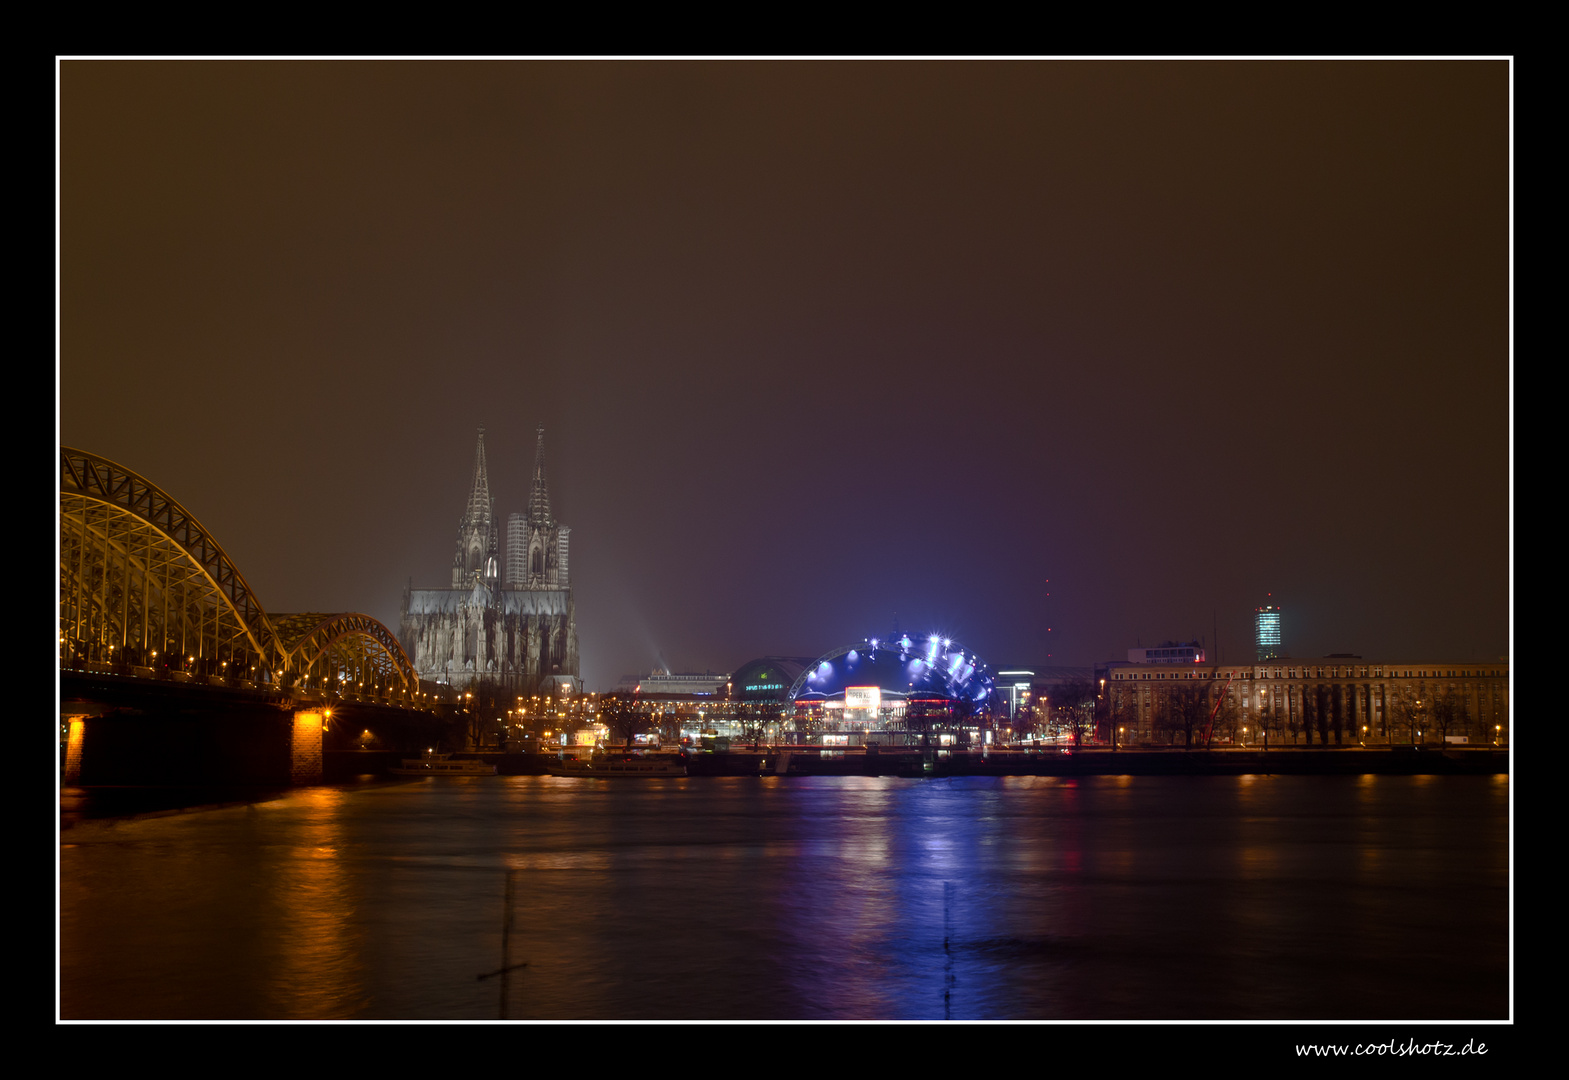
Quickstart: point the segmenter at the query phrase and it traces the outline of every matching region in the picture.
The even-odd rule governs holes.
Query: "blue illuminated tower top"
[[[1257,659],[1261,661],[1276,658],[1282,656],[1282,609],[1275,605],[1267,605],[1256,609],[1256,639]]]

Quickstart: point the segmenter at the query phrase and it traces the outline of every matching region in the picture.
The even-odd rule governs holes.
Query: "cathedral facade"
[[[568,566],[570,529],[553,518],[545,475],[544,428],[538,428],[533,483],[527,510],[511,515],[506,523],[504,552],[502,529],[489,489],[483,429],[479,432],[473,480],[458,533],[449,587],[404,591],[399,638],[422,680],[451,686],[460,691],[483,690],[506,697],[580,689],[575,617]]]

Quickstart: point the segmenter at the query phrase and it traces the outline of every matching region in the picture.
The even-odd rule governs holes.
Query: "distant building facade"
[[[1034,669],[1020,668],[1007,668],[997,670],[994,707],[998,709],[1004,717],[1011,718],[1019,714],[1021,709],[1029,706],[1032,696],[1032,685],[1037,673]]]
[[[722,695],[730,681],[729,673],[679,673],[657,670],[636,679],[633,689],[634,693],[709,696]]]
[[[552,517],[545,475],[544,428],[538,428],[533,483],[527,510],[508,518],[503,564],[502,533],[490,493],[483,429],[479,430],[473,478],[458,533],[449,587],[404,591],[399,638],[422,680],[451,686],[460,691],[490,689],[493,696],[510,697],[579,689],[578,647],[568,556],[570,530]]]
[[[1165,664],[1174,663],[1204,663],[1206,657],[1205,650],[1199,642],[1179,642],[1167,641],[1156,647],[1137,647],[1128,651],[1128,662],[1133,663]]]
[[[1509,666],[1507,661],[1386,663],[1345,654],[1317,659],[1278,658],[1256,664],[1109,664],[1104,671],[1111,724],[1117,727],[1120,744],[1185,744],[1214,715],[1213,739],[1231,743],[1260,743],[1267,732],[1271,745],[1376,745],[1449,744],[1486,745],[1506,742],[1509,736]]]

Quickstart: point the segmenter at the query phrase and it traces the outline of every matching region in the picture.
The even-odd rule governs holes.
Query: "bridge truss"
[[[310,614],[269,617],[238,570],[211,534],[187,510],[144,477],[97,455],[62,447],[60,462],[60,531],[59,654],[61,667],[184,680],[195,679],[277,689],[297,689],[333,697],[355,697],[412,703],[418,693],[417,675],[394,635],[376,619],[360,614]]]
[[[378,697],[395,696],[418,688],[418,676],[396,638],[377,620],[361,614],[302,613],[273,616],[273,623],[281,646],[290,659],[289,672],[303,689],[322,689],[331,693]]]

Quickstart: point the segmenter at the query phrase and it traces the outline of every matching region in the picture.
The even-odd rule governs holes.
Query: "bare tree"
[[[1447,684],[1441,689],[1435,690],[1430,711],[1433,726],[1437,729],[1440,741],[1445,743],[1452,732],[1467,726],[1468,710],[1463,697],[1452,684]]]
[[[1385,710],[1391,746],[1398,737],[1403,741],[1412,743],[1416,742],[1416,732],[1419,725],[1420,699],[1412,688],[1402,683],[1390,687],[1386,697]],[[1403,737],[1399,734],[1402,728],[1406,731]]]
[[[1137,692],[1120,686],[1107,692],[1111,698],[1111,722],[1118,730],[1118,737],[1120,742],[1136,741],[1138,736]]]
[[[1238,741],[1246,710],[1233,694],[1228,692],[1221,698],[1218,709],[1215,710],[1214,726],[1216,733],[1223,734],[1233,745]]]
[[[1037,721],[1036,712],[1030,701],[1025,700],[1012,714],[1008,719],[1015,740],[1027,739],[1036,733],[1037,727]]]
[[[1167,729],[1174,734],[1180,733],[1183,737],[1185,748],[1192,748],[1195,739],[1203,730],[1208,718],[1209,709],[1210,687],[1204,683],[1193,681],[1171,688],[1166,695]]]
[[[1095,701],[1095,684],[1086,679],[1068,679],[1057,684],[1049,690],[1047,696],[1050,710],[1055,721],[1069,732],[1074,745],[1082,744],[1086,730],[1092,730]]]
[[[766,731],[770,718],[767,712],[760,707],[750,707],[743,705],[736,714],[736,720],[741,729],[741,740],[755,744],[761,743],[766,738]]]
[[[1117,739],[1115,729],[1116,719],[1113,714],[1111,694],[1104,679],[1096,687],[1097,691],[1093,706],[1093,719],[1097,739],[1115,743]]]
[[[634,736],[648,732],[653,725],[647,709],[634,699],[616,693],[600,700],[599,720],[606,725],[612,743],[630,744]]]
[[[1282,708],[1282,702],[1271,691],[1266,691],[1261,708],[1259,723],[1266,746],[1272,737],[1278,743],[1284,735],[1284,726],[1285,718]]]

